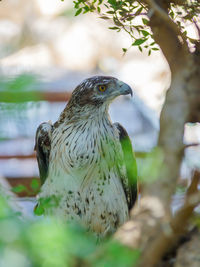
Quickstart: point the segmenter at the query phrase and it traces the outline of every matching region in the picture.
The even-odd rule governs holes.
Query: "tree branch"
[[[168,225],[164,225],[159,234],[157,234],[157,238],[151,242],[151,246],[149,248],[143,256],[142,258],[142,262],[140,263],[140,267],[153,267],[172,246],[177,242],[180,235],[184,233],[188,220],[191,216],[195,207],[200,203],[200,192],[198,192],[198,184],[200,180],[200,172],[196,171],[195,172],[193,177],[192,182],[187,192],[185,201],[184,205],[171,220]]]
[[[194,107],[191,103],[195,104],[195,110],[199,108],[197,100],[197,96],[199,93],[199,78],[198,57],[190,53],[184,36],[180,39],[182,34],[178,26],[172,21],[168,15],[167,10],[163,8],[165,1],[159,1],[159,4],[153,0],[143,0],[154,13],[150,16],[150,26],[152,30],[154,39],[163,52],[170,66],[171,72],[171,85],[166,95],[166,100],[161,113],[160,122],[160,132],[158,146],[163,159],[163,163],[159,170],[159,178],[152,183],[146,183],[140,200],[137,207],[136,205],[131,213],[131,220],[123,225],[115,234],[115,238],[124,244],[134,248],[139,248],[142,253],[142,261],[140,267],[152,267],[159,261],[170,246],[174,244],[184,230],[187,222],[193,211],[195,204],[188,201],[176,216],[172,217],[171,212],[171,200],[176,188],[177,182],[180,172],[180,167],[184,152],[183,136],[184,132],[184,126],[193,113],[193,119],[195,115]],[[182,220],[186,220],[184,224]]]
[[[159,4],[153,0],[145,0],[149,7],[150,10],[151,8],[154,12],[150,19],[150,26],[153,32],[153,36],[156,42],[161,48],[170,66],[172,73],[175,73],[178,66],[178,69],[183,66],[183,62],[186,60],[185,58],[190,56],[189,50],[187,45],[186,38],[182,33],[176,23],[171,20],[167,12],[167,7],[165,11],[162,6],[166,3],[164,1],[160,1]]]

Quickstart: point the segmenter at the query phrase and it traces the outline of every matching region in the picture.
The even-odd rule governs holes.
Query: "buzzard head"
[[[74,106],[84,107],[85,106],[91,106],[98,107],[104,105],[104,106],[108,106],[110,102],[118,96],[131,94],[132,96],[132,91],[129,85],[121,81],[116,78],[107,76],[95,76],[84,80],[81,84],[77,86],[73,92],[70,100],[68,104],[69,106],[73,105]]]

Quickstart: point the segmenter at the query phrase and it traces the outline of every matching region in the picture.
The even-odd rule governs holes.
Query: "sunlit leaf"
[[[148,20],[144,18],[142,18],[143,23],[146,25],[150,24],[149,23],[149,20]]]
[[[135,40],[135,42],[131,45],[134,46],[138,46],[142,44],[147,40],[145,39],[139,39]]]
[[[138,46],[138,47],[141,53],[143,51],[141,46]]]
[[[82,8],[81,8],[77,10],[75,14],[75,16],[77,16],[82,12]]]
[[[148,56],[152,55],[151,54],[151,50],[148,51]]]
[[[114,30],[119,30],[119,27],[109,27],[109,29]]]
[[[106,16],[102,16],[99,18],[103,19],[107,20],[105,19],[110,19],[110,18]]]
[[[144,30],[141,30],[142,33],[144,37],[148,36],[149,34],[150,33]]]

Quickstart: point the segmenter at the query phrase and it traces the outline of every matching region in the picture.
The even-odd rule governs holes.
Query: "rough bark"
[[[197,231],[195,231],[190,240],[183,245],[180,249],[177,254],[177,259],[175,264],[174,267],[199,267],[200,265],[200,252],[199,254],[200,248],[200,233]]]

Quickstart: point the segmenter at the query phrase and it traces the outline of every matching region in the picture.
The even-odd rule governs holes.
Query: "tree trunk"
[[[160,132],[158,146],[159,153],[163,158],[163,162],[160,170],[158,179],[151,184],[147,183],[144,187],[144,191],[139,202],[138,206],[134,207],[131,213],[131,220],[121,227],[116,233],[115,238],[121,242],[133,248],[139,248],[142,253],[140,267],[154,267],[177,239],[177,232],[172,228],[173,217],[170,210],[172,197],[175,191],[178,177],[179,177],[180,167],[184,153],[183,137],[185,123],[189,121],[192,122],[200,121],[200,58],[198,45],[195,53],[191,55],[186,42],[176,24],[168,17],[167,10],[162,7],[157,5],[154,1],[146,0],[146,4],[148,4],[150,9],[153,9],[153,14],[150,18],[150,24],[155,41],[159,45],[169,64],[171,71],[171,85],[166,95],[166,99],[161,113],[160,122]],[[191,207],[191,211],[186,217],[184,222],[180,222],[182,227],[191,215],[194,207]],[[181,227],[180,235],[185,230]],[[163,239],[159,239],[162,234]],[[168,1],[159,1],[162,3]],[[168,246],[164,243],[167,242]]]

